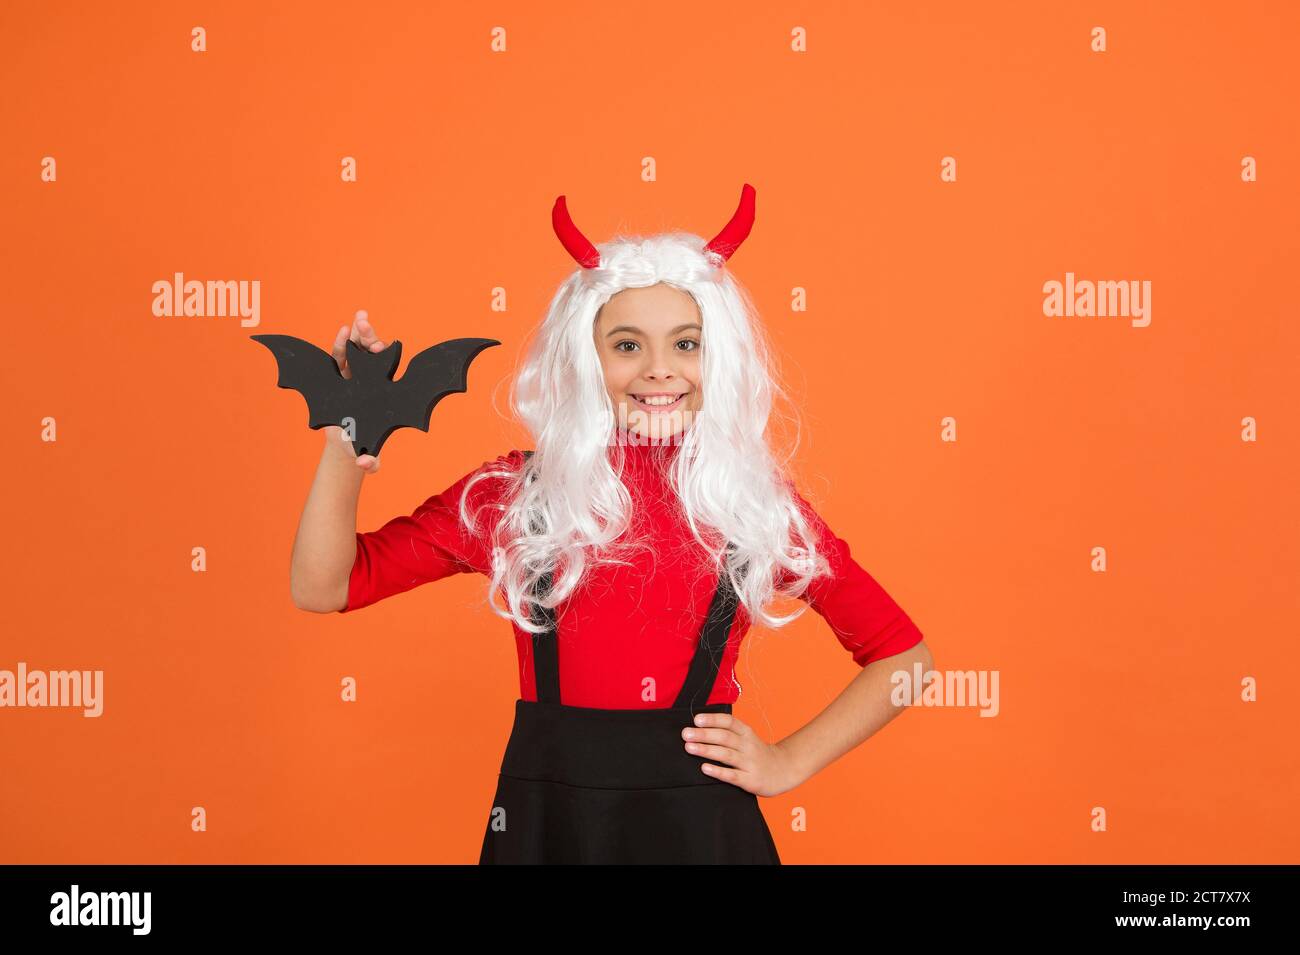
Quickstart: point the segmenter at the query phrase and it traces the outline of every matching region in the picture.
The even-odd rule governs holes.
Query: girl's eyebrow
[[[621,325],[611,329],[607,334],[607,338],[617,333],[628,332],[639,335],[644,335],[644,332],[635,326]],[[675,327],[668,332],[668,335],[674,335],[686,330],[703,330],[699,324],[689,323]]]

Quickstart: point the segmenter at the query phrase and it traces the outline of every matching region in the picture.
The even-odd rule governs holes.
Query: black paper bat
[[[331,425],[346,427],[345,418],[353,424],[352,444],[356,454],[378,455],[389,434],[401,427],[412,427],[427,432],[433,407],[449,392],[467,392],[467,374],[470,363],[482,350],[502,343],[484,338],[463,338],[446,341],[417,353],[409,362],[400,380],[393,380],[403,347],[398,340],[375,354],[348,339],[346,347],[350,379],[343,377],[334,356],[307,341],[287,335],[262,334],[250,336],[273,352],[279,368],[278,387],[299,391],[307,401],[311,430]]]

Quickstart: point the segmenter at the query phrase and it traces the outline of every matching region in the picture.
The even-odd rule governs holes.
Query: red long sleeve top
[[[676,453],[672,445],[628,445],[623,480],[633,500],[633,531],[647,533],[652,553],[638,547],[625,557],[633,566],[589,566],[587,579],[556,611],[562,702],[575,706],[625,709],[669,706],[686,677],[717,582],[716,572],[705,568],[704,557],[662,469],[662,455]],[[525,455],[517,449],[470,472],[446,490],[427,499],[411,515],[394,518],[375,531],[356,534],[356,557],[349,579],[347,613],[423,584],[459,573],[491,574],[491,528],[502,512],[489,506],[478,514],[481,535],[470,534],[459,521],[459,501],[467,481],[485,467],[521,468]],[[803,497],[795,493],[833,573],[814,580],[802,598],[825,620],[859,667],[904,651],[922,641],[922,634],[907,614],[851,556],[848,544],[834,534]],[[742,690],[734,674],[738,649],[752,621],[742,604],[737,609],[709,703],[736,702]],[[522,700],[536,700],[531,635],[514,626]],[[507,481],[488,477],[470,489],[470,514],[485,504],[503,503]]]

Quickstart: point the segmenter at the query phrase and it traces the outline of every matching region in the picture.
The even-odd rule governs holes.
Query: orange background
[[[104,669],[105,715],[93,720],[71,709],[0,709],[0,862],[475,862],[519,688],[510,626],[483,607],[484,577],[455,576],[345,617],[298,612],[289,600],[289,547],[323,442],[251,333],[297,334],[325,346],[358,308],[412,351],[454,336],[499,338],[472,366],[469,391],[437,406],[431,433],[397,431],[362,495],[360,528],[373,529],[497,454],[533,445],[505,415],[508,377],[557,284],[574,266],[550,230],[550,206],[559,193],[591,239],[680,227],[710,237],[733,212],[742,181],[757,187],[757,226],[730,265],[758,302],[804,416],[799,483],[835,530],[920,626],[941,670],[998,670],[1002,712],[917,707],[795,791],[760,801],[785,862],[1297,862],[1297,571],[1297,240],[1296,9],[1293,4],[563,4],[41,4],[0,7],[5,265],[6,612],[0,668]],[[858,672],[820,617],[811,612],[786,631],[751,631],[741,657],[739,714],[772,740],[817,714]],[[261,280],[263,321],[153,316],[151,284],[179,270],[192,280]],[[1044,317],[1042,284],[1077,278],[1152,281],[1152,321]],[[340,181],[341,157],[358,157],[359,182]],[[339,701],[344,676],[359,680],[359,702]],[[190,52],[191,27],[206,27],[208,52]],[[958,159],[958,181],[940,182],[941,157]],[[1090,28],[1107,28],[1108,52],[1090,51]],[[1257,157],[1259,182],[1241,181],[1242,157]],[[1242,417],[1259,421],[1258,443],[1240,440]],[[808,288],[808,312],[790,311],[793,287]],[[58,182],[40,181],[42,157],[57,159]],[[794,27],[808,29],[808,53],[790,51]],[[939,440],[944,416],[958,420],[958,442]],[[507,28],[507,53],[489,50],[494,26]],[[1240,700],[1242,678],[1258,679],[1258,702]],[[1107,548],[1108,572],[1089,569],[1094,546]],[[193,806],[208,810],[207,832],[190,831]],[[489,309],[494,286],[508,290],[508,312]],[[1092,807],[1107,809],[1108,831],[1090,831]],[[207,572],[190,570],[192,547],[207,548]],[[808,832],[789,830],[794,808],[808,810]],[[656,157],[657,182],[641,181],[643,156]],[[57,442],[40,440],[43,417],[57,419]]]

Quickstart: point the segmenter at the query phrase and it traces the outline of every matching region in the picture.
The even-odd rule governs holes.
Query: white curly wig
[[[667,474],[695,537],[710,558],[715,573],[728,573],[734,594],[751,620],[776,628],[790,623],[807,610],[774,617],[765,608],[775,595],[800,597],[814,578],[830,571],[825,558],[817,549],[815,533],[796,500],[787,469],[790,452],[778,462],[766,437],[774,399],[786,397],[777,380],[775,360],[749,296],[724,266],[731,249],[690,233],[674,231],[649,237],[619,236],[599,246],[585,245],[590,257],[560,285],[513,381],[510,408],[533,438],[534,451],[519,472],[489,467],[471,478],[460,501],[461,521],[474,532],[479,518],[466,509],[470,490],[480,479],[508,480],[503,512],[492,534],[492,569],[489,602],[494,612],[533,634],[545,629],[536,609],[556,607],[579,587],[589,566],[624,562],[625,548],[648,546],[632,538],[631,497],[622,480],[624,455],[616,409],[608,392],[593,332],[602,306],[619,291],[665,283],[692,296],[701,316],[701,410],[682,434]]]

